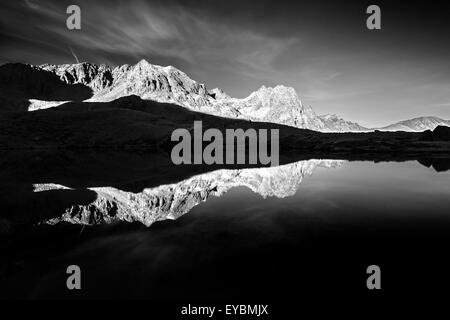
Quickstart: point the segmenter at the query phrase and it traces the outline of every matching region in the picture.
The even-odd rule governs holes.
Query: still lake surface
[[[447,259],[450,234],[450,171],[438,172],[415,161],[378,163],[354,161],[309,160],[270,169],[220,170],[219,174],[206,173],[192,180],[186,179],[183,184],[175,183],[169,190],[193,191],[187,187],[194,185],[199,195],[189,205],[177,206],[185,211],[171,213],[172,220],[160,217],[150,227],[138,222],[114,221],[91,226],[55,220],[50,224],[38,224],[4,242],[1,248],[3,258],[0,282],[0,295],[7,298],[138,298],[159,300],[202,301],[231,301],[267,303],[282,300],[294,300],[301,296],[316,298],[366,296],[366,268],[373,264],[379,265],[382,272],[382,287],[385,295],[436,293],[435,288],[448,286],[450,265]],[[66,287],[66,267],[72,264],[79,265],[82,271],[82,291],[69,291]],[[143,192],[149,195],[169,191],[156,187]],[[213,184],[218,179],[218,187]]]

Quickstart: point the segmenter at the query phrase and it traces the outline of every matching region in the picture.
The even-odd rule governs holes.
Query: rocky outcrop
[[[450,127],[448,126],[439,126],[435,128],[433,132],[433,140],[436,141],[450,141]]]
[[[37,101],[58,101],[62,103],[65,101],[82,101],[92,97],[92,91],[86,86],[80,83],[69,83],[60,78],[51,71],[43,69],[40,67],[17,63],[12,64],[7,64],[0,66],[0,99],[7,103],[8,100],[17,101],[27,101],[34,99]],[[8,108],[8,111],[14,111],[9,109],[7,104],[2,108]]]
[[[420,138],[421,141],[434,141],[438,142],[445,141],[450,141],[450,127],[441,125],[436,127],[433,131],[429,130],[423,131],[425,132],[420,133],[421,137]]]

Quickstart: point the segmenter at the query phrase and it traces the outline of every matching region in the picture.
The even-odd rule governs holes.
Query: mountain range
[[[263,122],[268,122],[324,132],[358,132],[371,131],[376,129],[384,131],[417,131],[432,130],[439,125],[450,126],[450,120],[445,120],[435,117],[425,117],[408,120],[380,128],[365,128],[357,123],[346,120],[336,115],[317,115],[310,106],[305,106],[293,88],[279,85],[272,88],[264,86],[243,99],[233,98],[218,88],[210,90],[203,84],[192,79],[185,73],[172,66],[163,67],[151,64],[144,59],[133,65],[121,65],[113,68],[103,64],[82,63],[57,65],[48,64],[37,66],[22,64],[6,64],[0,67],[0,99],[3,111],[22,110],[32,111],[56,107],[70,101],[101,102],[110,102],[126,96],[135,95],[142,99],[179,105],[193,111],[229,118]]]

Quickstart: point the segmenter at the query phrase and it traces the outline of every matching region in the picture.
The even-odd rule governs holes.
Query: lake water
[[[450,171],[438,172],[415,161],[374,163],[325,160],[308,160],[273,168],[213,171],[164,185],[131,192],[116,188],[94,188],[98,199],[114,199],[119,203],[115,209],[110,206],[110,217],[96,217],[100,222],[93,226],[86,225],[93,217],[80,217],[70,220],[69,214],[48,218],[6,239],[2,245],[0,292],[2,297],[37,298],[139,298],[159,300],[200,301],[231,301],[267,303],[297,299],[304,296],[322,299],[327,296],[344,299],[368,294],[366,267],[375,264],[381,267],[383,294],[389,295],[434,293],[436,288],[450,285],[447,259],[450,234]],[[82,291],[69,291],[66,287],[66,267],[72,264],[79,265],[82,271]],[[55,185],[34,185],[34,193],[51,192]]]

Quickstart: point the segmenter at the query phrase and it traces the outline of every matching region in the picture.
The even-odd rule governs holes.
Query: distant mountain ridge
[[[192,79],[185,73],[172,66],[165,67],[151,64],[144,59],[133,65],[123,65],[112,68],[106,65],[97,65],[85,62],[76,64],[69,64],[57,65],[48,64],[37,66],[18,64],[8,64],[0,67],[0,84],[16,83],[21,88],[25,87],[28,91],[39,76],[38,71],[42,72],[42,80],[37,82],[45,85],[45,92],[51,91],[51,86],[55,79],[50,76],[55,75],[62,83],[53,87],[76,86],[91,90],[90,96],[77,94],[75,98],[89,102],[109,102],[125,96],[136,95],[143,99],[160,102],[177,104],[190,110],[224,117],[263,122],[268,122],[324,132],[360,132],[374,130],[344,119],[336,115],[317,115],[311,107],[303,105],[294,88],[279,85],[272,88],[263,86],[243,99],[232,98],[222,90],[218,88],[208,90],[205,85]],[[378,129],[392,131],[398,130],[413,131],[433,130],[438,125],[449,125],[449,121],[443,120],[436,117],[424,117],[423,122],[419,118],[405,121]],[[56,99],[42,93],[31,96],[27,95],[29,103],[28,110],[32,111],[57,106],[68,101],[73,101],[73,97],[66,94],[59,94]],[[0,88],[1,100],[9,104],[13,104],[7,96],[9,90],[4,90]],[[26,104],[22,101],[19,108],[23,109]],[[32,74],[33,84],[28,78]],[[53,80],[47,85],[49,77]],[[20,73],[11,75],[11,72]]]
[[[439,126],[450,126],[450,120],[444,120],[440,118],[432,116],[428,116],[424,117],[419,117],[408,120],[401,121],[388,126],[382,127],[377,129],[381,131],[402,131],[415,132],[429,130],[433,130]]]

